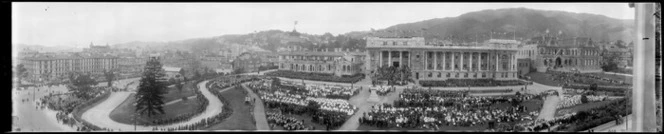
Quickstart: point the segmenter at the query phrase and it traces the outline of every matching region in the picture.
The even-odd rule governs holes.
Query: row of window
[[[540,54],[559,55],[574,55],[593,56],[599,56],[600,54],[600,52],[599,51],[591,50],[578,50],[560,49],[555,49],[547,50],[544,48],[540,48]]]
[[[383,41],[383,46],[392,45],[394,46],[399,45],[407,46],[408,44],[408,42],[406,41],[401,41],[401,43],[398,42],[400,41]]]
[[[482,73],[478,75],[478,73],[474,73],[473,75],[468,75],[471,73],[442,73],[438,72],[436,76],[438,78],[442,78],[440,77],[445,76],[445,78],[487,78],[487,73]],[[509,77],[509,73],[498,73],[496,74],[500,74],[496,76],[499,78],[505,78]],[[435,73],[430,72],[427,76],[429,78],[434,78]],[[512,77],[516,77],[516,73],[511,73],[512,75]],[[416,73],[416,78],[416,79],[420,79],[418,78],[419,74],[420,73]]]

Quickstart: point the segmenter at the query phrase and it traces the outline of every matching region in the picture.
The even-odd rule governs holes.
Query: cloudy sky
[[[534,9],[566,11],[570,12],[598,14],[620,19],[634,19],[634,10],[624,3],[490,3],[32,3],[12,3],[12,44],[35,44],[47,46],[86,46],[91,42],[98,44],[112,44],[136,41],[172,41],[184,39],[217,36],[227,34],[244,34],[253,32],[273,29],[289,31],[293,29],[294,22],[298,20],[297,31],[313,34],[322,34],[328,32],[335,35],[353,31],[360,31],[385,28],[392,25],[426,20],[436,18],[455,17],[465,13],[489,9],[511,8],[522,7]]]

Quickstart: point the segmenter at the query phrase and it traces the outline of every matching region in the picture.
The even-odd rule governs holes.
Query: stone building
[[[436,80],[459,79],[484,79],[507,80],[517,79],[516,56],[518,49],[511,45],[484,43],[472,46],[455,44],[449,45],[426,45],[424,38],[420,37],[400,38],[392,38],[370,37],[367,40],[367,49],[370,57],[367,63],[372,74],[379,66],[393,66],[397,67],[404,66],[411,68],[412,78],[415,80]]]
[[[534,37],[528,44],[538,44],[538,54],[534,66],[536,67],[538,72],[544,72],[548,70],[567,71],[592,72],[601,72],[601,62],[602,60],[600,48],[596,46],[590,38],[579,38],[581,37],[559,39],[555,37]]]
[[[20,59],[22,65],[23,63],[28,73],[28,81],[51,80],[62,78],[66,78],[67,74],[71,72],[92,73],[90,74],[98,75],[103,74],[104,71],[108,70],[112,70],[118,68],[118,58],[114,56],[93,54],[89,53],[53,53],[49,54],[39,54],[29,57],[24,57]]]
[[[328,49],[311,51],[305,50],[291,50],[283,51],[279,52],[279,70],[287,70],[299,72],[307,72],[318,73],[333,74],[337,76],[348,75],[353,75],[361,73],[364,71],[364,62],[366,55],[364,52],[358,50],[352,51],[347,49],[343,50],[340,48],[336,48],[332,51],[328,50]]]

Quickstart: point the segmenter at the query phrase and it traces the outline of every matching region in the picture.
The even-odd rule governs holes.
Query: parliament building
[[[367,62],[369,72],[374,73],[378,67],[385,66],[393,66],[397,67],[404,66],[408,66],[411,70],[413,80],[436,80],[459,79],[483,79],[506,80],[512,80],[517,79],[517,56],[518,48],[508,44],[494,43],[484,43],[472,45],[453,45],[451,44],[437,45],[426,44],[424,38],[420,37],[398,38],[367,37],[367,47],[369,59]]]

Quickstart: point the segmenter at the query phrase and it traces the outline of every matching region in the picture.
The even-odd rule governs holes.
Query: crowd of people
[[[557,109],[565,108],[575,106],[583,103],[582,98],[584,95],[564,95],[562,99],[557,105]],[[599,96],[591,95],[585,95],[585,96],[588,102],[594,102],[603,101],[608,97],[604,95]]]
[[[371,111],[364,115],[360,120],[361,123],[379,127],[421,128],[430,129],[436,129],[442,126],[449,126],[468,127],[486,125],[490,122],[518,122],[532,119],[537,114],[528,113],[525,106],[520,105],[504,108],[496,108],[491,105],[498,103],[516,103],[527,100],[533,99],[534,95],[524,95],[512,97],[480,97],[468,96],[466,91],[448,91],[417,89],[406,89],[394,103],[394,105],[385,104],[373,106]]]
[[[286,130],[304,130],[313,129],[313,126],[305,126],[304,122],[293,117],[289,117],[277,112],[266,112],[265,115],[266,113],[267,120],[270,125],[271,129],[277,126],[281,127]]]
[[[434,80],[428,81],[420,81],[420,84],[424,87],[484,87],[503,86],[513,86],[524,85],[528,83],[518,80],[505,80],[483,79],[447,79],[449,80],[439,81],[432,81]]]
[[[330,94],[335,95],[353,95],[357,94],[358,90],[357,88],[342,87],[338,86],[316,85],[298,85],[293,83],[283,82],[278,86],[272,86],[272,79],[265,79],[263,80],[253,82],[248,85],[253,91],[257,93],[263,101],[266,107],[271,109],[275,108],[284,113],[287,113],[301,115],[307,113],[312,116],[312,122],[324,125],[328,128],[335,128],[339,126],[357,110],[358,108],[352,105],[345,99],[340,99],[336,97],[330,97]],[[312,104],[317,106],[312,110]]]
[[[567,85],[572,85],[579,84],[583,85],[596,84],[606,86],[626,86],[630,85],[630,84],[623,81],[610,79],[609,78],[601,77],[596,75],[581,73],[569,72],[553,71],[549,71],[546,73],[551,74],[553,80],[561,82]]]

